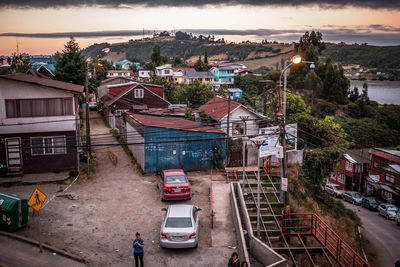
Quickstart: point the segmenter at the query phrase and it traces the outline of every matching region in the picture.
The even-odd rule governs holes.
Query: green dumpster
[[[28,199],[22,197],[7,193],[0,193],[0,229],[5,231],[12,232],[17,230],[27,225],[28,219],[28,205],[27,203]]]

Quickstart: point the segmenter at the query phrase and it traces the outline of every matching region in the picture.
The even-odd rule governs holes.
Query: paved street
[[[400,258],[400,226],[397,226],[395,222],[387,220],[381,216],[378,215],[378,212],[374,212],[362,207],[353,205],[347,202],[343,201],[346,207],[356,212],[360,218],[363,224],[362,233],[367,241],[364,247],[366,248],[366,253],[371,256],[368,259],[372,266],[394,266],[394,262]]]
[[[36,246],[27,243],[3,236],[0,236],[0,244],[2,244],[0,247],[0,266],[15,267],[23,266],[30,267],[34,267],[38,266],[45,267],[49,266],[56,267],[68,266],[71,267],[82,267],[86,265],[60,255],[54,253],[44,249],[42,253],[39,253],[39,248]]]

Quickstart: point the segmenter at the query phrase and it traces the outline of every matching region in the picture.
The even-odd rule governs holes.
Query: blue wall
[[[217,144],[220,144],[223,154],[223,159],[225,159],[225,134],[221,133],[196,132],[190,131],[169,129],[153,127],[144,127],[145,153],[145,161],[144,172],[154,172],[158,170],[170,169],[198,170],[216,168],[213,165],[213,150]],[[195,141],[199,139],[208,139],[203,141]]]

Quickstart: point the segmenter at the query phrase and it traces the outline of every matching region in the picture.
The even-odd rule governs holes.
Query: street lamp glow
[[[302,60],[302,58],[301,57],[296,55],[297,56],[292,57],[291,62],[294,64],[299,64]]]

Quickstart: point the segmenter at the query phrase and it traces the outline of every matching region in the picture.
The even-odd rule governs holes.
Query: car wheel
[[[355,201],[353,199],[352,204],[355,205]]]
[[[194,248],[198,248],[198,243],[197,243]]]
[[[400,226],[400,223],[398,219],[397,221],[397,225]]]
[[[386,215],[386,219],[389,220],[389,215]]]

